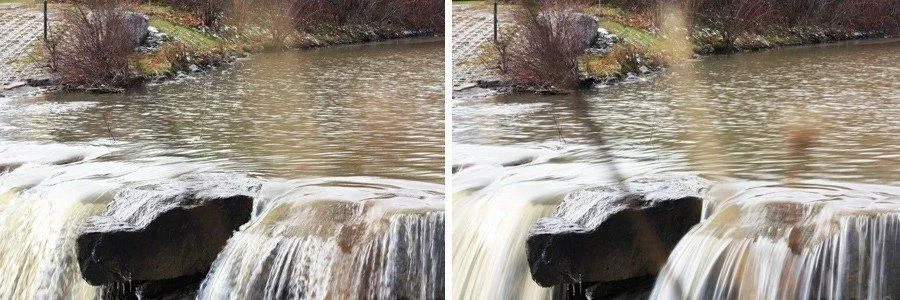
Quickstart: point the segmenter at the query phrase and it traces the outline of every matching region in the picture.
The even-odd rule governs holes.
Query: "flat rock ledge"
[[[713,184],[695,175],[677,175],[657,176],[637,177],[620,184],[587,188],[568,194],[551,217],[541,218],[532,228],[526,241],[527,258],[533,280],[543,287],[555,287],[565,293],[578,296],[564,298],[600,297],[604,298],[628,295],[638,295],[644,292],[631,287],[642,286],[646,289],[652,288],[652,282],[676,244],[701,218],[703,199]]]
[[[196,182],[178,182],[142,187],[119,193],[110,205],[107,214],[91,218],[78,235],[76,253],[82,277],[92,285],[103,287],[103,299],[155,298],[154,295],[167,295],[197,284],[202,280],[226,242],[239,227],[250,220],[253,207],[253,197],[238,192],[235,185],[226,185],[230,188],[222,189],[219,183],[200,184],[201,188],[196,188]],[[218,189],[213,192],[206,190],[211,188]]]

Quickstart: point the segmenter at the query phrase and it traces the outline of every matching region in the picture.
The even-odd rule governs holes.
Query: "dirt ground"
[[[10,4],[0,4],[0,86],[5,86],[43,73],[39,66],[26,62],[31,52],[32,46],[43,35],[43,18],[42,13],[37,7],[14,3]]]

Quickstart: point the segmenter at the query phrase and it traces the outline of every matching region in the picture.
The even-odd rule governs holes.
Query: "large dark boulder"
[[[569,11],[543,11],[536,16],[540,22],[545,22],[553,32],[559,32],[569,30],[574,30],[581,42],[583,48],[587,48],[593,45],[597,40],[599,36],[599,20],[595,17],[585,13]]]
[[[626,282],[657,275],[668,255],[684,234],[701,219],[703,195],[711,186],[709,182],[695,176],[679,175],[635,178],[624,183],[585,189],[568,194],[553,216],[541,219],[533,226],[527,239],[527,257],[533,280],[540,285],[546,287],[585,283],[596,284]],[[616,293],[606,288],[596,287],[607,293]]]
[[[130,11],[116,11],[111,13],[96,13],[92,12],[87,14],[87,20],[92,24],[104,24],[110,22],[109,18],[120,18],[125,30],[124,34],[127,34],[133,47],[141,46],[150,33],[149,28],[149,18],[146,14]]]
[[[123,13],[123,19],[134,46],[141,45],[149,34],[149,17],[142,13],[127,11]]]
[[[219,178],[180,180],[145,185],[117,193],[106,214],[91,218],[77,237],[77,258],[82,276],[88,283],[107,287],[138,283],[145,285],[149,283],[183,282],[190,284],[185,278],[202,278],[234,232],[251,218],[253,206],[253,192],[259,189],[247,181],[224,181]]]

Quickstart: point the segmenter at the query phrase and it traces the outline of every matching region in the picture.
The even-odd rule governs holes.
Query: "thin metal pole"
[[[495,45],[498,41],[498,4],[499,0],[495,0],[493,4],[493,38]]]
[[[48,38],[48,15],[47,17],[48,4],[47,0],[43,0],[43,30],[44,28],[43,35],[44,41],[46,42]]]

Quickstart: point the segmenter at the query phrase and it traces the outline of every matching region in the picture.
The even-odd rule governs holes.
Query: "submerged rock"
[[[696,176],[678,176],[674,177],[643,177],[630,180],[622,184],[588,188],[567,195],[552,217],[542,218],[532,227],[526,242],[527,257],[533,280],[540,285],[547,287],[570,284],[595,283],[614,283],[658,274],[669,253],[690,228],[700,221],[704,194],[712,184]],[[592,292],[602,291],[607,295],[618,293],[615,289],[595,287]]]
[[[124,283],[147,285],[157,281],[190,284],[201,280],[226,242],[239,227],[250,220],[253,204],[252,193],[257,187],[246,181],[221,181],[206,179],[181,180],[142,186],[118,193],[104,215],[91,218],[77,237],[77,257],[82,277],[91,285],[120,286]],[[196,277],[194,281],[174,279]]]

